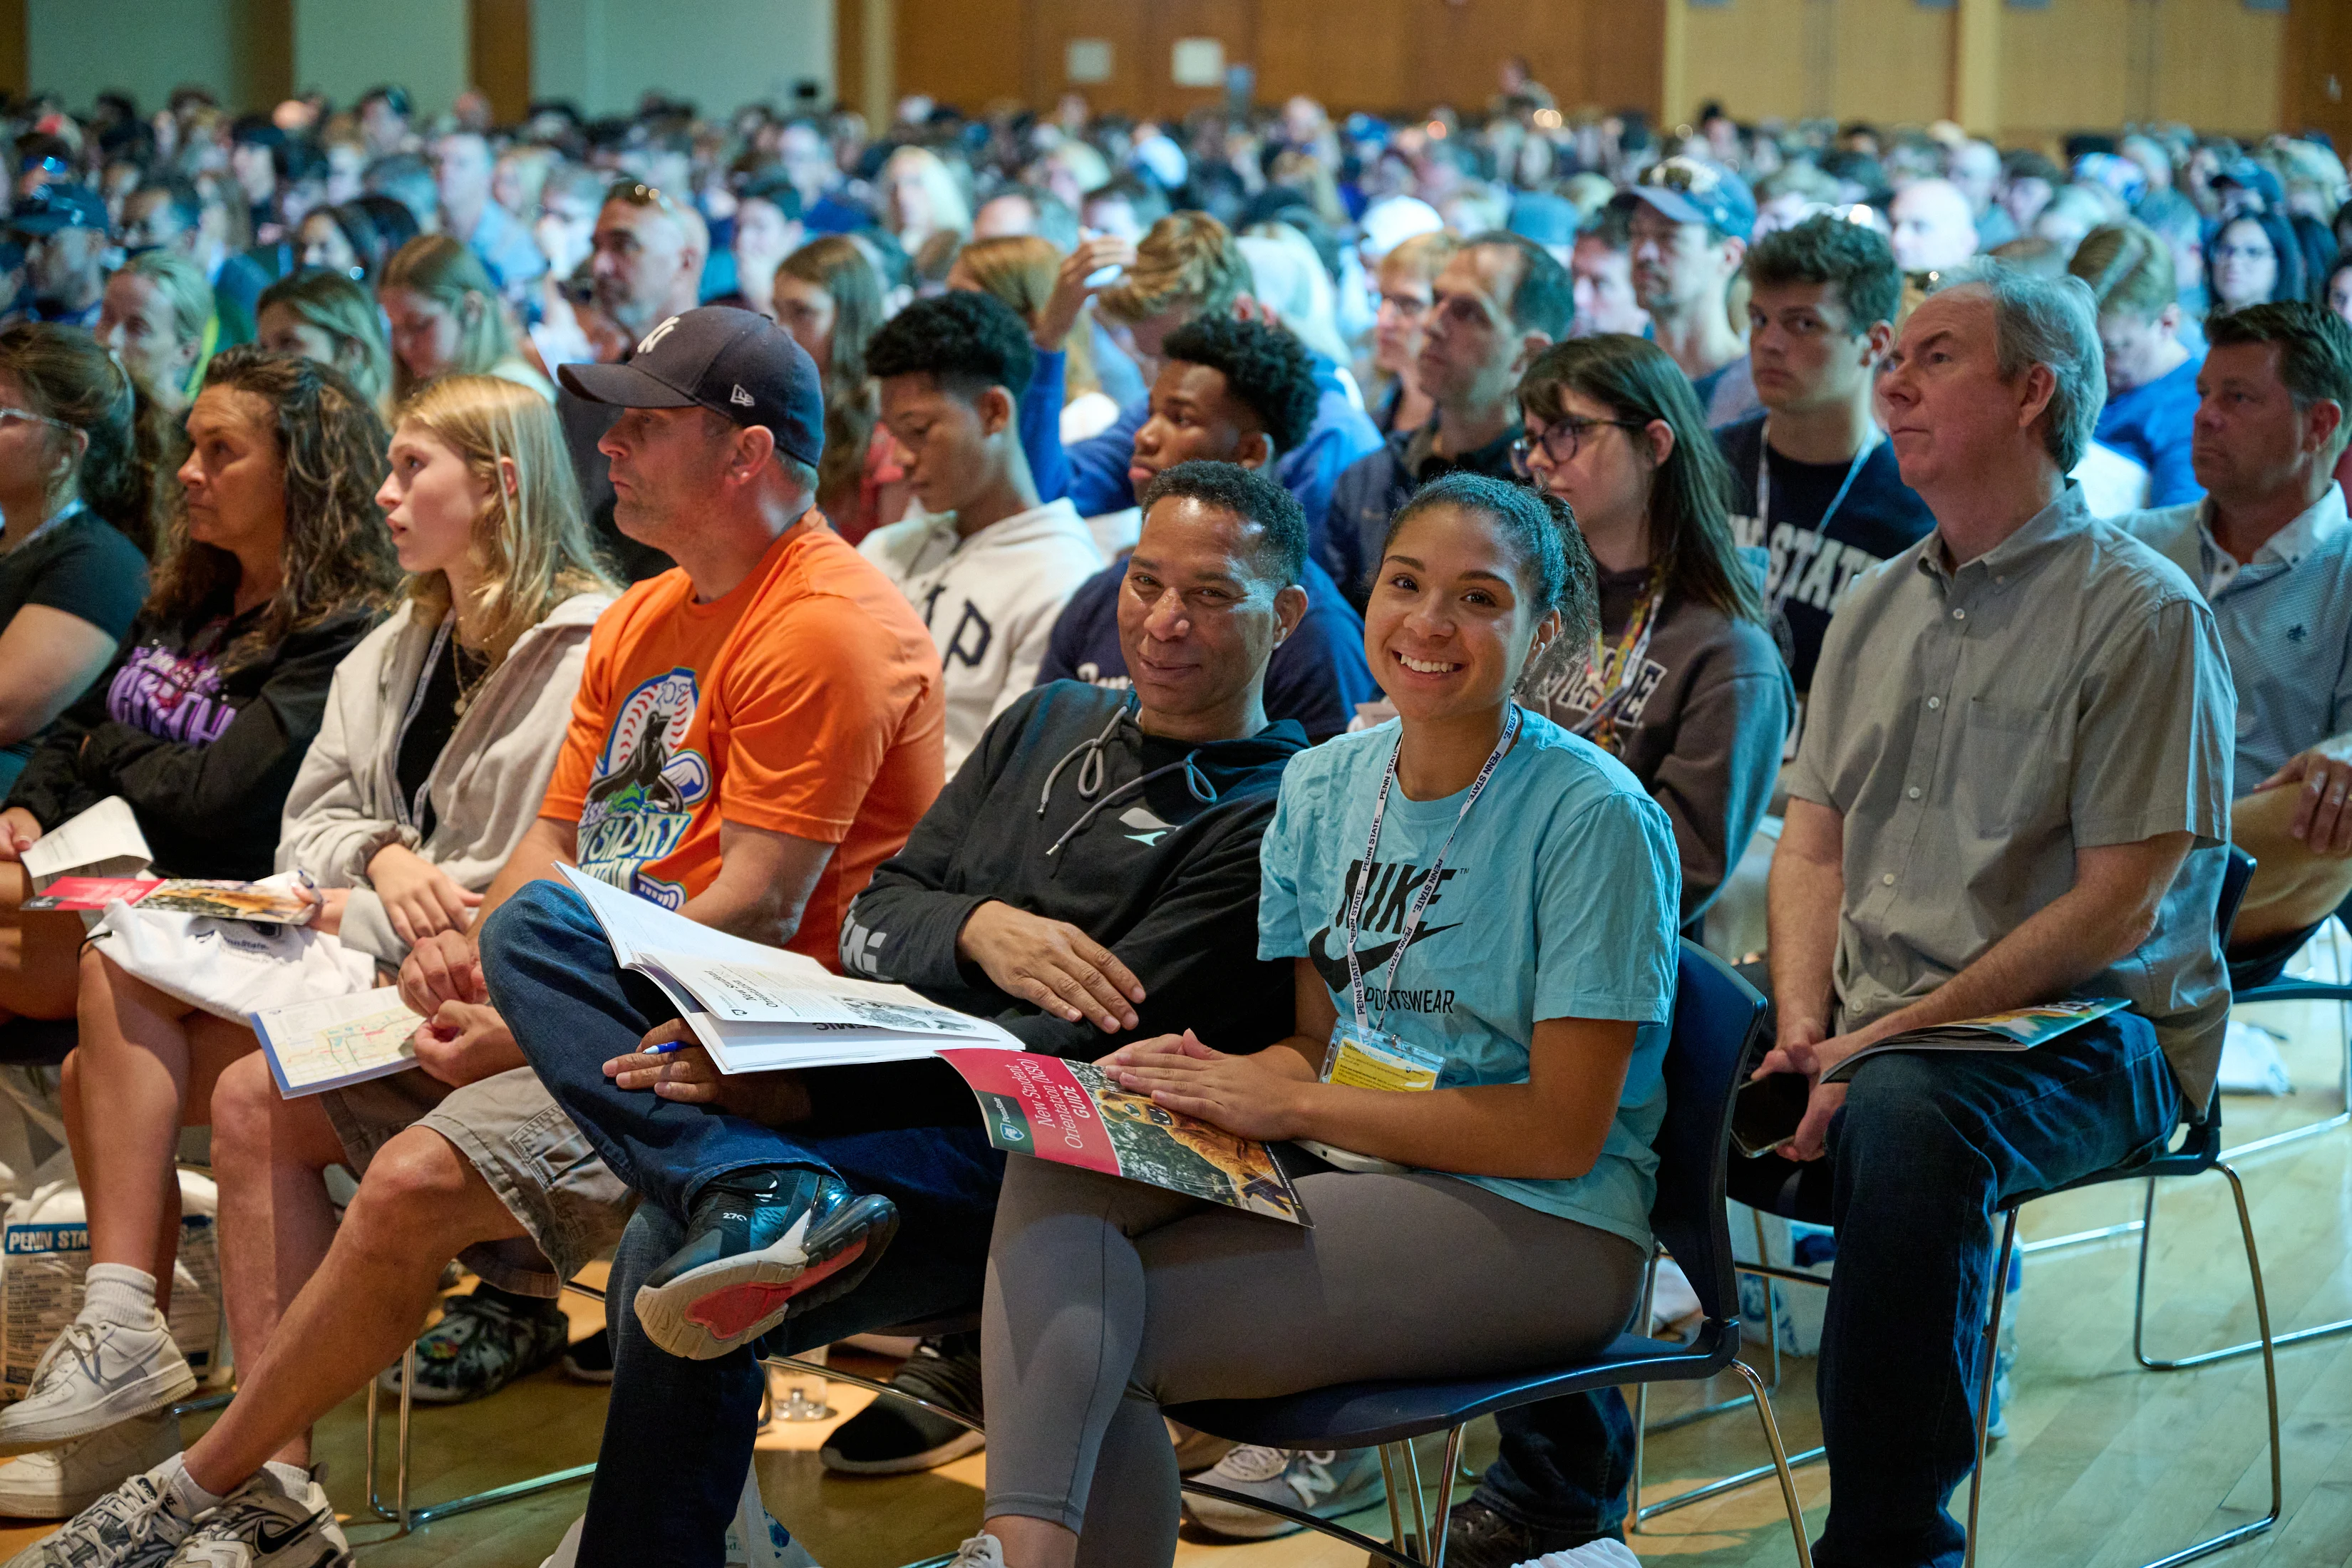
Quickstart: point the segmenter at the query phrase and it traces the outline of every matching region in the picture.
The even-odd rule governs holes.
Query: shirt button
[[[1931,696],[1927,700],[1927,706],[1931,710],[1938,710],[1941,705],[1940,697]]]
[[[1952,612],[1952,617],[1957,621],[1965,620],[1966,616],[1964,609],[1955,608]]]
[[[1920,798],[1923,791],[1917,786],[1912,786],[1906,791],[1907,797],[1915,800]]]
[[[1882,884],[1892,887],[1895,881],[1895,876],[1890,872],[1882,876]]]

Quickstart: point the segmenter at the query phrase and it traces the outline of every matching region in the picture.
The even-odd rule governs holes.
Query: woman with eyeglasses
[[[145,550],[152,535],[152,461],[166,434],[163,412],[150,408],[122,367],[85,332],[51,324],[22,322],[0,330],[0,791],[14,785],[43,730],[97,679],[131,630],[146,589]]]
[[[1686,928],[1702,915],[1756,829],[1770,796],[1796,700],[1772,624],[1779,616],[1759,592],[1758,570],[1735,544],[1727,512],[1733,479],[1687,379],[1663,349],[1636,337],[1605,334],[1554,345],[1532,364],[1517,390],[1525,428],[1515,454],[1521,472],[1546,493],[1568,503],[1598,566],[1599,622],[1586,643],[1557,645],[1522,686],[1520,702],[1616,755],[1661,805],[1673,824],[1683,872],[1681,917]]]
[[[396,246],[387,246],[374,217],[364,207],[356,205],[320,206],[306,214],[295,229],[294,250],[301,269],[323,268],[357,281],[371,281]]]
[[[1370,414],[1383,436],[1401,430],[1416,430],[1435,416],[1435,403],[1419,388],[1414,371],[1423,339],[1423,327],[1433,301],[1435,278],[1460,246],[1455,237],[1441,231],[1413,236],[1392,247],[1381,260],[1376,271],[1379,302],[1373,334],[1372,369],[1386,384],[1375,386]]]
[[[445,235],[425,235],[406,244],[385,263],[377,295],[390,329],[390,342],[394,361],[394,397],[402,402],[422,384],[446,374],[492,374],[526,385],[554,403],[555,386],[521,355],[503,303],[482,261],[466,246]]]
[[[2214,314],[2254,304],[2306,299],[2307,291],[2302,247],[2286,221],[2277,215],[2248,212],[2229,218],[2215,231],[2207,246],[2205,271]]]
[[[365,286],[337,271],[312,268],[278,280],[260,294],[257,310],[257,342],[271,352],[292,354],[331,366],[345,375],[382,415],[389,412],[394,370],[381,311]]]
[[[14,942],[0,942],[0,1016],[72,1017],[83,925],[72,913],[21,913],[30,883],[18,863],[25,849],[110,795],[129,804],[162,875],[251,880],[273,872],[282,805],[320,724],[333,669],[384,612],[399,574],[373,496],[385,473],[387,435],[373,406],[333,370],[244,344],[214,358],[186,422],[193,450],[178,470],[180,500],[158,545],[148,598],[111,668],[47,731],[0,809],[0,930],[13,928]]]

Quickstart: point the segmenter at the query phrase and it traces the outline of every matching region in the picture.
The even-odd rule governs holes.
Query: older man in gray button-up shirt
[[[2228,833],[2234,700],[2211,613],[2180,570],[2123,531],[2090,517],[2065,479],[2096,416],[2104,381],[2089,293],[2069,279],[2044,283],[1995,267],[1932,295],[1906,321],[1880,391],[1904,479],[1930,503],[1938,526],[1921,544],[1858,578],[1827,632],[1769,889],[1778,1044],[1767,1069],[1818,1071],[1892,1033],[2064,996],[2124,996],[2133,1006],[2021,1054],[1885,1055],[1862,1067],[1848,1088],[1821,1085],[1787,1155],[1829,1159],[1841,1251],[1825,1329],[1820,1397],[1836,1498],[1815,1560],[1825,1568],[1957,1564],[1963,1536],[1942,1505],[1971,1462],[1976,1362],[1999,1205],[2103,1170],[2158,1144],[2210,1097],[2229,996],[2213,924]]]

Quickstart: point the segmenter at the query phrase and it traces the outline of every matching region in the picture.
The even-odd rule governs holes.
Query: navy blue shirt
[[[1316,743],[1345,731],[1359,703],[1373,700],[1381,694],[1363,660],[1364,624],[1326,572],[1309,560],[1301,583],[1307,595],[1307,609],[1297,629],[1273,651],[1263,698],[1269,721],[1295,720]],[[1118,597],[1127,566],[1124,558],[1087,580],[1075,593],[1054,626],[1037,677],[1038,683],[1074,679],[1105,688],[1127,689],[1130,684],[1117,625]]]
[[[2201,500],[2205,493],[2195,479],[2191,458],[2192,425],[2200,402],[2196,384],[2203,356],[2194,353],[2174,370],[2145,384],[2121,394],[2110,394],[2098,419],[2095,438],[2146,467],[2150,476],[2149,508],[2162,508]]]

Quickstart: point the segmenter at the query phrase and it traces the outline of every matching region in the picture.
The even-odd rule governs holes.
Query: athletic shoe
[[[416,1340],[416,1402],[438,1404],[463,1403],[494,1394],[515,1380],[555,1363],[568,1342],[570,1322],[556,1301],[519,1297],[481,1285],[474,1293],[445,1299],[443,1317]],[[401,1385],[401,1363],[395,1363],[379,1373],[380,1387],[396,1394]]]
[[[200,1517],[171,1562],[171,1568],[350,1568],[353,1555],[324,1489],[310,1472],[272,1461]]]
[[[1191,1476],[1212,1468],[1237,1446],[1231,1440],[1216,1437],[1169,1419],[1166,1423],[1174,1449],[1180,1474]]]
[[[601,1327],[591,1336],[571,1345],[562,1357],[561,1367],[566,1376],[580,1382],[609,1385],[614,1379],[613,1353],[608,1331]]]
[[[769,1556],[756,1565],[742,1548],[732,1522],[726,1532],[722,1568],[820,1568],[814,1560],[781,1523],[763,1510],[769,1545]],[[580,1542],[584,1528],[584,1513],[574,1520],[552,1553],[541,1563],[540,1568],[576,1568]]]
[[[65,1327],[37,1363],[26,1398],[0,1411],[0,1455],[20,1454],[89,1436],[128,1420],[163,1409],[195,1392],[197,1381],[173,1340],[163,1314],[151,1310],[148,1323],[135,1329],[110,1322],[77,1320]]]
[[[945,1568],[1005,1568],[1005,1562],[1001,1542],[992,1535],[984,1531],[963,1542]]]
[[[1475,1497],[1453,1506],[1448,1514],[1446,1562],[1450,1568],[1511,1568],[1538,1560],[1548,1553],[1570,1551],[1598,1540],[1622,1540],[1619,1536],[1535,1529],[1517,1522]],[[1376,1559],[1368,1559],[1368,1568],[1386,1568]]]
[[[686,1244],[646,1279],[635,1298],[635,1310],[650,1340],[670,1353],[688,1359],[711,1359],[760,1337],[786,1319],[840,1297],[863,1281],[896,1232],[898,1213],[887,1196],[856,1194],[835,1175],[792,1166],[769,1166],[735,1171],[708,1183],[698,1194]]]
[[[177,1455],[149,1471],[134,1477],[80,1511],[65,1527],[11,1557],[5,1568],[160,1568],[171,1562],[194,1525],[194,1519],[182,1511],[167,1491],[170,1477],[177,1468]]]
[[[40,1520],[68,1520],[130,1479],[157,1467],[180,1451],[178,1423],[167,1411],[134,1418],[45,1451],[29,1454],[0,1467],[0,1518]]]
[[[1292,1451],[1244,1444],[1234,1448],[1197,1479],[1244,1495],[1261,1498],[1322,1519],[1335,1519],[1380,1502],[1386,1493],[1376,1449]],[[1184,1512],[1199,1529],[1230,1540],[1268,1539],[1296,1532],[1304,1527],[1282,1517],[1233,1502],[1187,1493],[1183,1499]]]
[[[877,1397],[862,1411],[836,1429],[819,1451],[825,1468],[851,1475],[894,1475],[928,1470],[982,1448],[983,1436],[904,1400]],[[890,1381],[891,1389],[980,1418],[982,1414],[981,1360],[976,1333],[923,1341]]]

